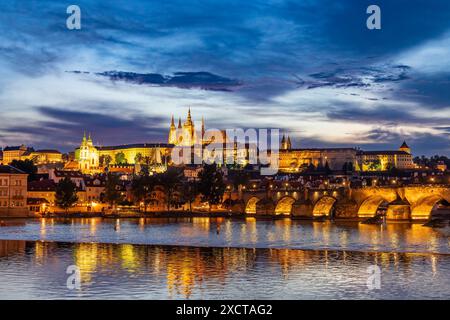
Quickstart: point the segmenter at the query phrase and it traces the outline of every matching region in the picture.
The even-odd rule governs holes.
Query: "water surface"
[[[366,225],[355,222],[315,222],[286,219],[276,220],[264,220],[252,218],[244,219],[210,218],[170,218],[114,219],[91,218],[89,219],[41,219],[5,221],[6,226],[0,227],[0,239],[19,240],[40,240],[66,242],[126,243],[131,244],[172,245],[214,247],[279,248],[326,250],[339,250],[372,252],[441,253],[450,254],[450,238],[422,224],[393,223],[382,226],[378,225]]]
[[[26,241],[0,241],[0,299],[53,299],[57,298],[72,299],[292,299],[450,299],[450,255],[406,253],[370,253],[343,251],[275,249],[215,248],[159,246],[120,244],[35,242]],[[375,264],[381,268],[381,288],[372,290],[367,287],[367,268]],[[81,289],[67,289],[67,268],[71,265],[77,265],[81,272]]]

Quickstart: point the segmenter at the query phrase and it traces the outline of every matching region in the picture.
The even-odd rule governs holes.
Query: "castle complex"
[[[283,136],[281,142],[281,147],[279,155],[279,166],[281,171],[288,172],[298,172],[310,166],[328,168],[332,170],[381,171],[385,171],[391,168],[406,169],[413,169],[414,165],[413,160],[409,146],[404,141],[398,150],[376,151],[364,151],[353,148],[320,148],[298,149],[292,148],[290,137]]]
[[[208,147],[213,142],[222,144],[225,156],[228,139],[225,132],[210,130],[206,133],[204,120],[202,117],[200,130],[196,130],[189,108],[185,122],[179,118],[177,126],[172,115],[167,143],[146,143],[111,146],[95,146],[90,135],[84,134],[80,145],[75,151],[74,160],[65,162],[65,170],[77,170],[87,174],[104,172],[105,167],[145,165],[155,172],[165,171],[168,165],[172,164],[171,154],[174,147],[189,150],[193,156],[200,156],[200,160],[210,156]],[[411,150],[405,141],[398,150],[376,151],[364,151],[354,148],[293,148],[290,136],[283,135],[279,152],[279,171],[290,173],[301,172],[309,168],[320,168],[337,171],[385,171],[391,168],[406,169],[414,168]],[[63,163],[62,154],[54,150],[35,150],[24,145],[16,147],[6,147],[3,152],[3,164],[8,164],[15,160],[21,160],[30,159],[37,164],[54,163]],[[238,145],[237,141],[233,143],[234,149],[232,150],[235,162],[227,164],[234,164],[247,165],[251,152],[259,152],[254,148],[250,148],[249,144]],[[202,146],[194,152],[193,145]]]

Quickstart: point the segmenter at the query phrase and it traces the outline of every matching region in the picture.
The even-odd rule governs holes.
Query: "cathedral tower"
[[[292,147],[290,138],[288,135],[287,137],[283,134],[281,142],[281,149],[284,150],[290,150]]]
[[[168,142],[170,144],[176,144],[177,142],[177,130],[175,126],[174,119],[173,115],[172,115],[170,128]]]
[[[88,139],[86,139],[86,133],[84,133],[81,144],[79,150],[79,159],[78,157],[79,169],[84,173],[91,173],[98,169],[99,163],[99,156],[97,148],[93,147],[93,143],[90,133]]]

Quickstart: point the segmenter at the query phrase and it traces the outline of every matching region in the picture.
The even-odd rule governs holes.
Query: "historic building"
[[[45,149],[41,150],[35,150],[31,147],[28,147],[24,145],[19,146],[8,146],[4,148],[3,153],[3,164],[7,165],[12,163],[12,161],[17,160],[31,160],[37,165],[53,163],[59,163],[63,162],[62,155],[60,151],[54,150],[49,150]]]
[[[384,171],[390,168],[405,169],[411,169],[415,167],[414,165],[410,147],[404,141],[398,150],[370,151],[364,151],[353,148],[318,148],[296,149],[292,148],[291,140],[288,136],[282,135],[281,146],[279,157],[280,160],[279,165],[281,171],[288,172],[298,172],[303,170],[312,165],[316,168],[323,168],[327,167],[332,170],[341,170],[372,171]]]
[[[22,146],[6,146],[3,151],[3,160],[2,160],[4,165],[9,165],[12,161],[17,160],[21,160],[22,155],[23,155],[27,152],[34,151],[33,149],[24,145],[20,145]]]
[[[168,165],[188,164],[198,164],[213,159],[218,163],[247,165],[250,159],[256,159],[259,152],[256,145],[231,141],[235,137],[228,137],[225,130],[205,130],[205,120],[201,119],[201,128],[196,130],[189,108],[185,122],[180,117],[177,126],[172,114],[169,130],[167,144],[148,143],[113,146],[94,146],[91,136],[84,135],[79,148],[75,149],[75,161],[66,163],[66,169],[79,170],[84,174],[102,173],[107,166],[112,170],[115,166],[140,171],[140,166],[145,165],[155,172],[164,172]],[[309,168],[352,171],[382,171],[392,167],[400,169],[414,168],[410,149],[405,141],[398,150],[382,151],[364,151],[353,148],[293,148],[290,136],[283,135],[279,152],[279,168],[281,172],[300,172]],[[181,161],[177,163],[172,157],[174,155],[173,150]],[[23,153],[31,153],[22,148]],[[226,157],[231,154],[232,160]],[[8,160],[12,156],[7,154]],[[230,150],[230,141],[232,146]]]
[[[202,123],[200,135],[196,133],[194,122],[192,121],[191,112],[189,108],[186,120],[182,125],[181,118],[179,118],[178,125],[176,128],[174,121],[174,117],[172,115],[171,123],[169,131],[168,143],[172,145],[188,147],[186,146],[192,146],[195,144],[204,144],[203,138],[205,131],[204,121],[202,117]]]
[[[9,165],[0,165],[0,216],[21,216],[28,215],[27,198],[27,174]]]
[[[328,168],[332,170],[342,170],[345,166],[349,169],[356,164],[356,158],[357,150],[353,148],[297,148],[299,149],[292,148],[290,137],[282,135],[281,146],[279,153],[279,167],[281,172],[300,172],[312,166],[316,168]]]
[[[228,137],[225,130],[213,129],[205,130],[205,122],[203,118],[201,120],[201,126],[200,130],[196,130],[194,122],[193,122],[190,109],[189,108],[186,120],[183,124],[180,117],[177,126],[175,126],[174,117],[172,116],[169,132],[168,141],[170,145],[176,146],[181,153],[187,152],[190,156],[191,162],[185,164],[198,164],[202,161],[216,161],[216,163],[245,165],[249,162],[250,156],[256,159],[257,151],[257,147],[248,143],[243,143],[239,141],[231,141],[235,138]],[[196,159],[200,159],[199,162],[193,160]]]
[[[359,168],[363,171],[385,171],[391,168],[404,169],[411,169],[415,168],[411,151],[410,147],[404,141],[398,150],[372,151],[359,151],[357,155],[357,160]]]
[[[77,169],[84,173],[89,174],[103,172],[105,167],[112,165],[125,165],[146,164],[156,171],[163,171],[165,170],[172,146],[168,144],[158,144],[152,143],[134,144],[114,146],[94,146],[90,134],[88,138],[84,134],[80,147],[75,150],[75,160],[77,164]],[[73,167],[73,161],[69,164]]]

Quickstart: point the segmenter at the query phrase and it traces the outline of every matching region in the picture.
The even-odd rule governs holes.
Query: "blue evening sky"
[[[248,1],[220,0],[144,1],[140,0],[112,1],[77,0],[73,1],[18,0],[0,2],[0,146],[25,143],[38,148],[56,148],[68,152],[79,144],[83,131],[92,132],[94,141],[100,145],[145,142],[166,142],[170,115],[185,117],[189,105],[195,121],[204,116],[208,128],[279,128],[290,134],[295,147],[359,147],[370,150],[396,148],[406,139],[416,155],[450,154],[450,0],[376,0],[366,1],[344,0]],[[366,8],[372,4],[381,6],[382,30],[366,29]],[[76,3],[81,9],[81,30],[67,30],[66,25],[66,7]]]

